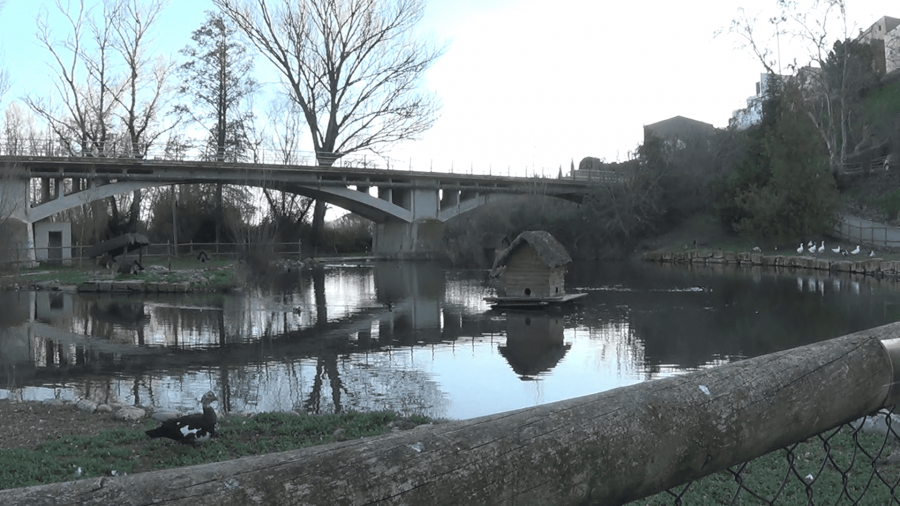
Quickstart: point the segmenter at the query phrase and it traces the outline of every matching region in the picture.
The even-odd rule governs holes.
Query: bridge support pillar
[[[442,243],[444,224],[438,220],[432,219],[424,219],[409,223],[393,220],[383,223],[377,224],[373,240],[373,253],[380,256],[399,259],[443,259],[446,255]]]
[[[29,189],[28,180],[10,177],[0,179],[0,236],[5,239],[0,248],[0,263],[14,262],[20,266],[29,266],[34,265],[35,259],[33,225],[28,215],[29,203]]]

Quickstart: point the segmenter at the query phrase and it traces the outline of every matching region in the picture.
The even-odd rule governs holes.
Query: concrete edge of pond
[[[900,275],[900,260],[887,260],[880,258],[865,257],[860,259],[848,260],[844,257],[840,259],[821,258],[815,256],[793,255],[767,255],[757,252],[732,252],[702,249],[701,250],[667,251],[646,252],[642,256],[642,260],[666,263],[683,263],[705,265],[722,265],[784,267],[801,268],[837,272],[896,277]]]

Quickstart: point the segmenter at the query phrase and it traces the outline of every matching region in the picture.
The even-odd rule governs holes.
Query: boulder
[[[144,418],[146,413],[144,409],[139,408],[130,406],[126,406],[113,413],[113,418],[120,420],[129,421],[138,421]]]
[[[92,401],[85,399],[81,399],[76,404],[76,408],[81,411],[89,413],[94,413],[97,409],[97,404]]]

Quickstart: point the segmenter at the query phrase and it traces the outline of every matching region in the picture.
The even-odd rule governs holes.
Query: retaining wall
[[[800,255],[766,255],[755,252],[724,252],[720,250],[686,250],[684,251],[666,251],[648,252],[643,255],[643,260],[667,263],[685,263],[707,265],[721,264],[747,266],[790,267],[862,274],[878,276],[900,276],[900,260],[886,260],[879,258],[868,258],[849,260],[845,256],[840,259],[831,259]]]

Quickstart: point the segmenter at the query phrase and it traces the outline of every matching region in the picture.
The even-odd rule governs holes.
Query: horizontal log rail
[[[0,492],[1,504],[230,504],[389,505],[496,504],[537,505],[572,504],[618,504],[645,497],[747,461],[865,415],[896,401],[894,364],[900,362],[900,324],[892,324],[819,343],[678,376],[643,383],[555,403],[463,421],[450,422],[387,435],[191,467],[110,478],[97,478]]]

